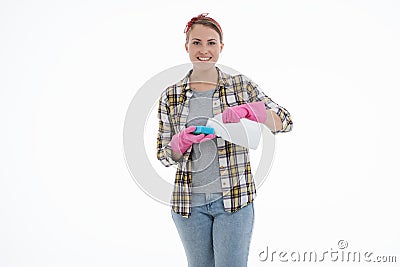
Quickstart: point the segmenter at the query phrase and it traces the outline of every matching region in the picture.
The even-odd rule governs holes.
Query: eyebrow
[[[192,42],[193,40],[197,40],[201,41],[201,39],[197,38],[192,38]],[[212,40],[216,41],[216,39],[212,38],[213,39],[209,39],[206,41],[211,41]]]

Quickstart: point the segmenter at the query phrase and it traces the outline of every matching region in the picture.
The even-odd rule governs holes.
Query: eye
[[[210,41],[209,44],[212,45],[212,46],[216,44],[216,42],[212,41]]]
[[[193,44],[195,45],[199,45],[201,43],[198,41],[194,41]]]

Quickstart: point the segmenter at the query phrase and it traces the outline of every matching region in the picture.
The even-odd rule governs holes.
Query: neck
[[[218,82],[218,72],[217,70],[214,66],[213,68],[202,70],[204,69],[193,68],[193,70],[190,76],[190,82],[192,85],[195,84],[203,84],[216,85]]]

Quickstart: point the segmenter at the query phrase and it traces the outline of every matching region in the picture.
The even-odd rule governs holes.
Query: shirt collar
[[[218,75],[218,90],[221,88],[227,87],[229,86],[228,77],[229,75],[221,71],[221,69],[217,67],[214,67],[217,69]],[[184,91],[191,90],[189,84],[189,79],[193,69],[191,69],[186,75],[178,84],[178,86],[181,86],[183,92]]]

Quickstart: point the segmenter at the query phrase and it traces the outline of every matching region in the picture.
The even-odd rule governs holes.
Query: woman
[[[219,24],[206,13],[193,18],[188,22],[184,31],[186,38],[185,47],[194,66],[181,81],[166,88],[160,96],[158,109],[159,127],[157,143],[157,157],[165,166],[178,165],[171,200],[171,214],[184,247],[189,266],[207,267],[212,266],[224,267],[229,266],[247,266],[247,262],[254,220],[254,210],[253,201],[256,196],[256,189],[251,171],[247,148],[231,143],[213,135],[193,134],[197,126],[205,125],[207,120],[222,112],[223,123],[239,122],[242,117],[264,124],[274,133],[291,131],[292,123],[289,112],[274,102],[261,91],[256,84],[244,75],[230,75],[223,72],[215,65],[224,46],[222,29]]]

